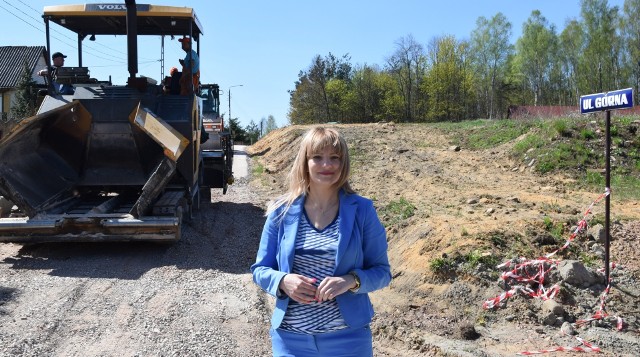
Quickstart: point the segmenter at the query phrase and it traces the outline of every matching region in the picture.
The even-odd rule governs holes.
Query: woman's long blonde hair
[[[347,144],[345,140],[337,130],[332,128],[319,127],[315,127],[306,132],[300,144],[299,150],[294,160],[291,170],[288,175],[289,188],[287,192],[269,204],[266,213],[268,215],[279,207],[284,205],[285,209],[281,212],[281,218],[287,212],[291,205],[299,196],[308,194],[310,189],[310,179],[308,165],[308,160],[312,155],[320,152],[327,147],[332,147],[341,159],[341,165],[340,176],[336,184],[337,187],[343,190],[347,193],[355,193],[348,182],[350,171],[350,162]]]

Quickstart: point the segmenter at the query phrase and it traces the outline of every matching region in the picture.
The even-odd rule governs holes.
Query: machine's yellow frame
[[[77,5],[67,5],[45,6],[43,14],[45,18],[81,35],[126,35],[126,7],[122,4],[79,4]],[[203,32],[202,26],[193,8],[144,4],[137,4],[138,35],[192,35],[196,41]]]

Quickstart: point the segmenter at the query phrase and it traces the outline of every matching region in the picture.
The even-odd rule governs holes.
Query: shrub
[[[412,204],[402,197],[397,201],[392,201],[388,204],[382,209],[382,214],[383,218],[386,218],[387,223],[391,225],[401,222],[414,215],[416,207]]]
[[[553,127],[558,134],[563,137],[571,137],[571,132],[567,121],[563,119],[558,119],[560,120],[555,120],[553,123]]]
[[[595,138],[595,132],[591,130],[587,129],[582,129],[580,133],[581,138],[585,140],[590,140]]]
[[[431,271],[437,274],[440,274],[445,273],[449,271],[454,267],[454,263],[451,259],[443,257],[441,258],[437,258],[431,261],[429,266]]]

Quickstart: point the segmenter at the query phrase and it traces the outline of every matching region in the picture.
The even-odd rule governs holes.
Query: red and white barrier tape
[[[545,287],[545,279],[549,271],[557,266],[558,262],[547,258],[542,258],[534,260],[527,260],[520,258],[521,263],[515,264],[513,269],[502,274],[501,279],[505,281],[511,280],[518,282],[519,285],[515,286],[510,290],[495,298],[486,301],[482,306],[486,309],[490,309],[495,307],[518,292],[524,293],[524,295],[545,300],[553,298],[559,290],[559,286],[556,284],[549,288]],[[538,289],[536,291],[522,284],[537,285]],[[499,265],[505,267],[511,266],[514,262],[510,261]],[[535,271],[535,274],[529,274],[531,270]]]
[[[605,304],[607,296],[610,290],[611,284],[611,279],[609,279],[609,283],[600,298],[600,303],[598,311],[591,317],[586,319],[579,320],[574,323],[578,326],[582,326],[587,324],[593,321],[603,320],[610,316],[606,311]],[[624,321],[621,317],[617,316],[612,316],[610,317],[616,321],[616,329],[620,332],[624,327]],[[611,263],[612,269],[616,267],[615,263]]]
[[[557,347],[549,349],[520,352],[516,355],[532,355],[548,353],[553,352],[601,352],[600,348],[595,346],[583,339],[577,336],[574,337],[583,344],[581,346],[567,347]]]
[[[546,255],[545,257],[549,258],[553,256],[559,252],[567,248],[570,244],[580,232],[587,229],[587,222],[586,220],[589,214],[591,214],[593,207],[598,203],[604,198],[610,195],[611,191],[610,188],[606,188],[604,193],[603,193],[595,200],[591,203],[583,215],[583,219],[577,223],[577,226],[563,246],[553,252]]]
[[[501,279],[505,281],[512,280],[522,284],[528,284],[537,285],[537,292],[525,285],[518,285],[492,299],[486,300],[483,304],[483,309],[490,309],[497,308],[500,304],[519,292],[524,295],[544,300],[553,299],[559,291],[559,286],[555,284],[549,288],[544,287],[545,278],[551,269],[557,268],[559,261],[551,259],[554,255],[568,247],[578,234],[587,229],[587,218],[594,206],[611,193],[610,188],[607,187],[604,193],[591,203],[585,212],[582,219],[563,246],[541,258],[530,260],[523,257],[505,262],[497,266],[498,269],[514,267],[510,271],[506,271],[501,274]],[[555,352],[601,352],[601,349],[579,337],[574,336],[583,346],[567,347],[558,347],[542,350],[521,352],[517,355],[531,355]],[[576,321],[576,325],[581,326],[593,321],[605,319],[608,315],[605,308],[605,302],[611,286],[611,278],[601,296],[599,310],[590,318]],[[613,316],[617,321],[616,326],[617,330],[622,330],[624,323],[623,319],[617,316]],[[611,262],[611,268],[615,269],[617,265]],[[529,272],[535,270],[535,275]]]
[[[533,293],[531,289],[520,286],[515,287],[499,296],[484,302],[482,306],[486,309],[496,308],[502,302],[514,295],[516,292],[520,291],[529,296],[534,297],[541,298],[545,300],[552,298],[557,294],[559,288],[556,284],[547,290],[544,285],[544,281],[545,277],[550,270],[557,267],[559,261],[550,259],[557,253],[567,248],[579,233],[587,228],[587,224],[586,219],[591,212],[594,206],[611,193],[610,188],[606,188],[604,193],[591,203],[584,213],[582,220],[578,222],[577,226],[563,246],[541,258],[531,260],[521,257],[516,261],[511,260],[503,263],[497,266],[497,269],[515,267],[510,271],[502,272],[501,279],[506,281],[510,279],[521,283],[530,283],[538,286],[537,292]],[[532,275],[527,273],[527,267],[533,267],[537,270],[537,274]]]

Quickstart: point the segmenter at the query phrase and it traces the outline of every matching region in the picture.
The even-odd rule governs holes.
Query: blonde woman
[[[331,128],[316,127],[305,133],[289,176],[289,191],[269,205],[256,261],[251,267],[254,282],[277,299],[271,322],[271,333],[273,356],[359,356],[372,356],[372,337],[369,325],[374,312],[367,293],[386,287],[391,279],[387,250],[386,234],[371,201],[354,193],[348,182],[350,165],[347,145],[340,133]]]

